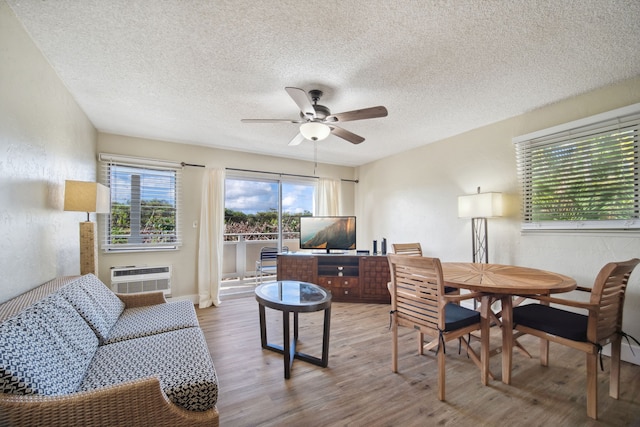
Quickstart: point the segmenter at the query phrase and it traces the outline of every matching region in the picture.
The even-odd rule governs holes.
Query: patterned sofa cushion
[[[29,306],[41,300],[65,286],[69,283],[79,278],[81,276],[62,276],[51,280],[39,286],[0,304],[0,322],[15,315]]]
[[[126,309],[124,311],[110,331],[108,338],[104,343],[107,344],[129,339],[137,338],[174,330],[199,326],[197,316],[193,304],[189,301],[178,301],[160,304]]]
[[[102,282],[94,274],[87,274],[66,286],[59,291],[71,304],[85,320],[93,330],[101,343],[105,342],[111,329],[116,322],[123,311],[125,306],[123,302]]]
[[[68,394],[77,390],[98,346],[98,340],[87,324],[72,306],[60,294],[52,294],[0,324],[0,387],[4,393],[17,394],[34,394],[55,395]]]
[[[205,411],[214,407],[217,401],[218,391],[217,378],[202,331],[198,328],[189,328],[118,342],[99,347],[79,390],[91,390],[120,383],[125,381],[153,376],[159,377],[162,389],[173,403],[191,411]]]

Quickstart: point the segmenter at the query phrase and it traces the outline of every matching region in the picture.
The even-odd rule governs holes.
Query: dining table
[[[568,292],[574,290],[577,286],[576,281],[570,277],[558,273],[527,267],[508,265],[481,263],[453,262],[442,262],[444,285],[481,293],[481,312],[484,317],[489,317],[491,302],[501,300],[500,322],[502,327],[502,382],[509,385],[511,381],[512,351],[514,344],[512,310],[514,296],[524,297],[529,296]],[[483,347],[489,345],[488,337],[483,337],[482,342]],[[488,348],[482,348],[483,355],[488,358]],[[483,373],[483,383],[486,383],[487,373]]]

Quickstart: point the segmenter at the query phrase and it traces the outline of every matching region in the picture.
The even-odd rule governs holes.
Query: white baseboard
[[[199,305],[199,295],[195,294],[185,295],[177,297],[170,297],[166,299],[169,301],[179,301],[186,300],[190,301],[195,305]],[[242,297],[246,297],[254,294],[252,293],[245,292],[243,293],[231,294],[227,294],[220,297],[224,300],[223,301],[228,299]]]
[[[634,343],[631,348],[623,337],[623,342],[621,350],[621,360],[637,365],[640,365],[640,347]],[[603,349],[602,353],[607,356],[611,355],[611,345],[606,345]]]

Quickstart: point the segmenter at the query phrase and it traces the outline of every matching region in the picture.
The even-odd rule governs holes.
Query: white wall
[[[0,303],[57,276],[79,274],[79,223],[87,214],[63,211],[64,180],[70,179],[91,181],[95,179],[95,147],[97,135],[94,128],[24,30],[4,0],[0,2],[0,231],[3,237],[0,241]]]
[[[559,103],[360,167],[358,171],[359,184],[356,193],[356,213],[359,218],[359,239],[370,247],[373,239],[387,238],[390,243],[420,241],[426,256],[438,256],[444,261],[471,261],[471,240],[470,219],[457,219],[457,196],[475,193],[478,186],[484,191],[504,192],[507,196],[507,217],[488,220],[489,262],[521,265],[562,273],[576,279],[579,284],[591,286],[599,269],[609,261],[640,257],[640,234],[577,233],[524,235],[520,232],[519,197],[513,137],[628,105],[640,102],[640,77],[613,86],[604,88]],[[624,330],[640,338],[640,269],[633,274],[629,287],[625,307]],[[640,349],[635,354],[640,365]]]
[[[213,168],[233,168],[314,176],[314,164],[310,162],[225,150],[209,148],[201,146],[137,138],[101,133],[98,136],[98,152],[111,153],[204,165]],[[107,284],[110,280],[110,270],[111,266],[134,265],[160,265],[169,264],[173,265],[172,288],[172,297],[194,299],[197,292],[196,269],[198,229],[191,226],[200,219],[200,202],[203,168],[187,167],[183,169],[183,245],[179,250],[167,252],[125,253],[116,254],[99,252],[99,277]],[[355,168],[319,164],[315,170],[315,176],[354,179]],[[357,184],[345,182],[342,186],[344,203],[343,210],[344,215],[354,214],[354,189]],[[101,217],[98,226],[103,226]]]

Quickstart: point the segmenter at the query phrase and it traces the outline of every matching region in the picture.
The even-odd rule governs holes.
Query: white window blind
[[[638,178],[639,164],[640,105],[635,112],[616,117],[599,116],[593,119],[565,125],[563,130],[557,133],[557,128],[547,134],[543,132],[515,139],[518,174],[522,193],[523,229],[640,229],[640,212],[639,205],[640,191]],[[629,108],[610,113],[629,113]]]
[[[102,244],[103,249],[107,251],[128,251],[177,249],[181,244],[180,210],[181,165],[176,163],[112,155],[101,153],[102,182],[110,188],[111,210],[104,225],[104,238]]]

